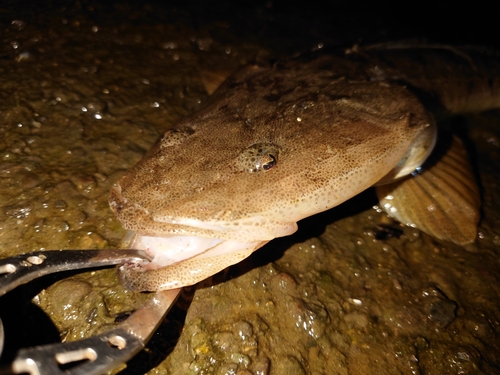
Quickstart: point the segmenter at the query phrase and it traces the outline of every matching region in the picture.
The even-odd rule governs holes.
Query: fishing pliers
[[[182,289],[156,292],[151,299],[122,322],[117,324],[109,331],[86,339],[65,343],[57,343],[20,349],[10,365],[0,370],[0,374],[61,375],[87,375],[102,374],[115,368],[128,361],[143,349],[167,313],[174,304]],[[0,297],[17,287],[44,275],[65,271],[110,266],[126,263],[148,262],[152,259],[143,251],[137,250],[55,250],[53,251],[40,251],[0,260]],[[4,344],[4,328],[0,319],[0,355]]]

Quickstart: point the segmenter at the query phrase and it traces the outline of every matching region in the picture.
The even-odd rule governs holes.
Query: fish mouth
[[[194,217],[184,214],[190,211],[179,204],[149,207],[140,201],[128,199],[122,190],[122,186],[117,182],[110,192],[110,206],[122,224],[129,232],[120,245],[121,248],[144,250],[152,260],[148,263],[125,264],[119,267],[118,272],[120,281],[127,289],[135,291],[148,291],[165,290],[194,284],[242,260],[274,238],[288,235],[297,231],[297,223],[292,221],[288,222],[276,218],[276,212],[250,213],[242,218],[235,218],[227,211],[207,210],[199,217]]]
[[[168,266],[197,256],[202,258],[205,253],[215,256],[223,255],[232,251],[238,251],[242,249],[254,248],[263,241],[245,242],[241,242],[219,238],[177,235],[165,235],[161,236],[155,235],[148,235],[135,232],[129,232],[128,243],[121,245],[125,247],[142,250],[152,257],[151,263],[145,267],[151,269]]]
[[[154,291],[178,288],[195,284],[246,258],[256,250],[266,244],[269,241],[241,242],[215,238],[195,236],[153,236],[129,231],[127,243],[121,244],[125,247],[144,250],[151,258],[150,263],[129,263],[121,265],[118,269],[118,276],[122,285],[129,290],[138,292],[145,291]]]
[[[209,263],[216,259],[226,259],[241,260],[274,238],[288,235],[294,233],[297,229],[297,222],[284,222],[274,221],[264,215],[255,214],[241,219],[234,219],[225,220],[216,213],[211,215],[214,219],[205,220],[165,214],[165,210],[160,213],[149,210],[140,203],[136,202],[130,202],[123,194],[121,185],[117,183],[110,192],[110,206],[122,224],[129,232],[119,247],[145,251],[151,258],[151,263],[131,265],[139,272],[146,273],[163,268],[181,269],[184,265],[193,264],[200,269],[204,268],[203,261]]]
[[[289,235],[296,231],[297,223],[279,223],[264,221],[259,217],[252,220],[246,219],[241,223],[217,221],[206,222],[189,219],[164,220],[163,223],[168,224],[171,230],[164,233],[151,233],[140,231],[130,231],[126,241],[122,242],[122,247],[144,250],[152,257],[152,261],[146,268],[155,268],[168,266],[194,258],[203,259],[204,257],[211,258],[244,251],[254,251],[273,238]],[[173,228],[183,228],[183,230],[177,230]]]
[[[186,236],[190,238],[206,238],[225,240],[234,240],[240,242],[268,241],[274,238],[293,234],[297,229],[297,223],[293,221],[288,221],[275,220],[276,214],[272,212],[250,213],[240,218],[229,218],[221,213],[226,211],[212,212],[205,212],[202,218],[196,218],[176,214],[183,209],[178,207],[170,209],[164,206],[160,210],[150,209],[140,202],[130,202],[123,193],[120,183],[116,183],[111,190],[109,200],[111,208],[124,228],[151,237],[165,238]]]

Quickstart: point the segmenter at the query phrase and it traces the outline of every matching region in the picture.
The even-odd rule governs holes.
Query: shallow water
[[[179,5],[149,5],[52,2],[23,8],[17,3],[0,8],[3,42],[0,54],[0,256],[44,249],[107,248],[116,246],[124,233],[107,206],[107,193],[114,182],[145,153],[159,135],[178,120],[200,106],[207,97],[199,77],[200,70],[232,69],[254,59],[283,57],[315,47],[354,43],[360,38],[371,41],[432,35],[438,42],[487,43],[488,38],[450,24],[436,37],[437,22],[393,22],[383,9],[367,9],[358,14],[356,7],[339,4],[339,16],[334,22],[317,6],[305,7],[264,3],[222,4],[217,9],[195,2]],[[376,202],[370,191],[332,210],[301,222],[297,234],[271,242],[248,260],[187,291],[148,346],[119,373],[126,374],[470,374],[500,374],[499,305],[500,284],[499,246],[500,116],[497,112],[457,119],[457,125],[466,133],[482,187],[484,206],[478,241],[466,248],[433,239],[415,229],[403,228],[370,207]],[[76,340],[104,330],[117,318],[139,306],[148,296],[125,292],[118,284],[113,269],[74,275],[68,278],[48,277],[2,298],[0,308],[7,339],[3,362],[11,358],[16,348],[58,340]],[[382,223],[389,238],[376,240]]]

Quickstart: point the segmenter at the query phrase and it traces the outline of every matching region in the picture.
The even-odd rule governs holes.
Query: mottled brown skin
[[[498,65],[495,57],[487,56],[488,62],[477,57],[483,52],[451,49],[423,48],[385,48],[352,49],[346,54],[328,55],[314,54],[277,63],[271,66],[247,66],[228,79],[213,95],[205,107],[178,123],[174,130],[168,131],[149,153],[118,182],[110,193],[110,205],[125,228],[147,235],[189,235],[266,243],[273,238],[291,233],[298,220],[333,207],[373,185],[391,170],[404,155],[415,140],[433,121],[430,111],[457,112],[499,107]],[[189,284],[200,280],[182,275],[185,271],[185,264],[146,272],[122,268],[121,273],[126,284],[133,289],[161,289],[170,271]],[[254,155],[252,148],[256,144],[264,144],[277,150],[276,155],[261,159],[272,164],[270,168],[249,173],[247,155]],[[250,253],[216,260],[218,267],[209,272],[214,272],[244,258]],[[195,257],[189,260],[201,269],[204,263]],[[185,224],[195,222],[209,223],[202,227]]]
[[[159,221],[163,217],[190,217],[207,221],[219,218],[230,221],[247,217],[253,214],[273,212],[268,217],[275,221],[296,221],[307,215],[295,213],[293,207],[303,199],[312,200],[309,205],[315,205],[313,196],[328,193],[330,203],[313,209],[317,212],[328,209],[370,186],[393,167],[385,162],[399,160],[416,136],[431,120],[421,103],[404,87],[383,82],[371,82],[371,77],[364,64],[354,64],[348,60],[327,56],[304,62],[293,60],[268,67],[249,66],[230,79],[216,92],[207,106],[179,123],[176,128],[185,137],[173,145],[167,132],[168,147],[160,140],[147,156],[127,173],[113,190],[110,198],[113,209],[124,226],[128,229],[158,234],[182,230],[189,233],[190,229],[169,225]],[[282,149],[277,166],[264,173],[249,173],[242,169],[238,162],[239,155],[251,145],[264,142],[277,144]],[[329,191],[322,193],[321,188],[331,184]],[[342,182],[350,178],[348,185]]]

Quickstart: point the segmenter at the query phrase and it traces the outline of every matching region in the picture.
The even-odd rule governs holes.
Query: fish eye
[[[277,164],[280,151],[279,146],[271,143],[257,143],[248,147],[241,152],[237,160],[238,169],[249,172],[256,172],[267,171],[273,168]]]
[[[268,154],[267,157],[270,160],[268,161],[264,161],[266,162],[262,163],[262,167],[264,170],[268,170],[275,166],[276,162],[276,158],[274,155],[270,154]]]

